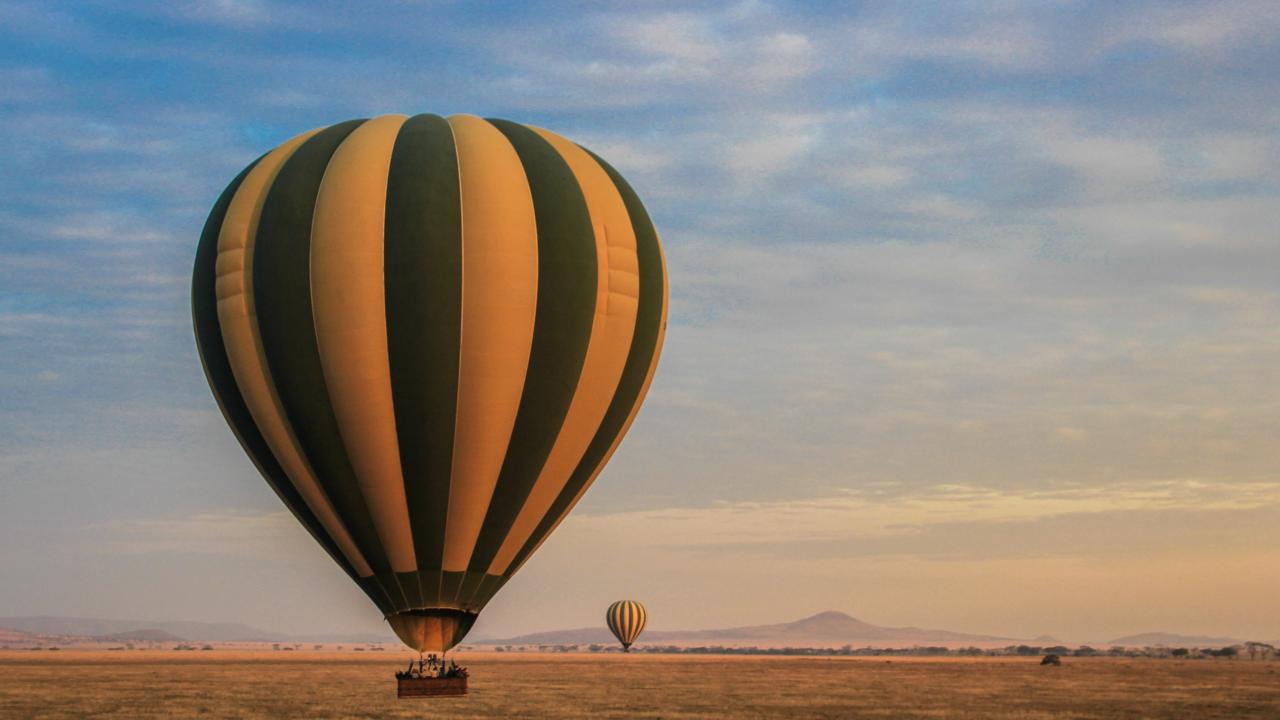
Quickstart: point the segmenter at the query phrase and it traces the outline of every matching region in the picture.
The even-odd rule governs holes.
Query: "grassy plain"
[[[58,652],[0,651],[0,718],[479,718],[504,717],[605,718],[1186,718],[1280,717],[1280,662],[1067,658],[1062,667],[1040,667],[1034,658],[814,658],[633,655],[461,653],[458,660],[471,669],[471,694],[463,698],[396,700],[393,673],[409,656],[398,653],[230,651],[190,652],[159,650],[115,652],[64,650]]]

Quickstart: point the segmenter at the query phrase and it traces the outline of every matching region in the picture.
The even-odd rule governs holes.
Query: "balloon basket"
[[[459,696],[467,694],[467,677],[449,677],[445,678],[427,677],[397,677],[398,689],[397,694],[398,698],[417,698]]]

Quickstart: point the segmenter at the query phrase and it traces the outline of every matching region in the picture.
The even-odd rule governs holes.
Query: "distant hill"
[[[147,628],[94,637],[96,641],[111,642],[156,642],[160,643],[179,642],[185,642],[186,638],[180,637],[164,630],[152,628]]]
[[[865,622],[842,612],[828,611],[787,623],[714,629],[673,631],[648,630],[639,638],[642,645],[757,647],[889,647],[942,646],[953,648],[972,646],[989,648],[1020,644],[1044,646],[1061,642],[1046,634],[1030,640],[914,627],[884,627]],[[256,642],[345,644],[397,643],[391,633],[307,634],[274,633],[239,623],[218,623],[99,619],[51,616],[0,617],[0,646],[76,645],[102,643]],[[602,626],[533,633],[502,639],[468,639],[465,644],[478,647],[506,645],[611,645],[616,642],[610,632]],[[1220,647],[1244,643],[1238,638],[1151,632],[1120,637],[1101,645],[1191,647]]]
[[[385,634],[369,633],[329,634],[291,634],[271,632],[239,623],[210,623],[186,621],[119,620],[52,616],[0,617],[0,627],[38,635],[110,639],[114,641],[141,641],[168,642],[175,641],[208,642],[284,642],[369,643],[392,642],[394,637],[389,630]],[[156,639],[140,636],[139,633],[154,634]]]
[[[1242,644],[1246,641],[1234,638],[1207,636],[1187,635],[1159,632],[1140,633],[1111,640],[1109,644],[1134,647],[1156,646],[1183,647],[1201,647],[1210,646],[1219,647]]]
[[[79,636],[68,636],[56,634],[50,634],[34,633],[0,626],[0,647],[9,648],[22,648],[48,646],[59,646],[72,645],[91,640],[90,638]]]
[[[237,623],[209,623],[178,621],[119,620],[50,616],[12,617],[0,618],[0,627],[7,627],[35,634],[102,637],[139,631],[162,631],[176,638],[195,641],[244,642],[279,640],[284,636]]]
[[[0,643],[30,644],[36,642],[41,639],[37,635],[6,627],[0,627]]]
[[[828,611],[788,623],[705,630],[679,631],[646,631],[641,637],[641,644],[678,645],[717,645],[728,646],[791,647],[892,646],[934,645],[955,647],[970,645],[984,646],[1005,645],[1019,641],[1010,638],[910,627],[883,627],[874,625],[840,612]],[[616,642],[605,627],[596,627],[530,634],[507,639],[476,641],[472,645],[609,644]]]

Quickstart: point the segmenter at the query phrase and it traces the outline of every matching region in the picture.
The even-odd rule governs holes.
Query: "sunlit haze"
[[[896,3],[294,3],[227,0],[207,3],[0,3],[0,614],[241,622],[277,632],[384,632],[382,616],[282,507],[229,432],[202,373],[191,329],[190,272],[201,225],[222,188],[252,159],[300,131],[389,112],[473,113],[557,130],[608,159],[637,189],[663,238],[671,290],[666,346],[648,397],[625,441],[576,511],[483,612],[473,638],[603,624],[604,607],[621,597],[643,600],[652,630],[776,623],[831,609],[877,624],[1095,643],[1143,630],[1280,640],[1280,165],[1280,6],[1270,2],[1152,2],[948,3],[915,10]]]

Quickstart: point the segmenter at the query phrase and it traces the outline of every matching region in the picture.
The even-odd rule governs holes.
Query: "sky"
[[[486,637],[601,624],[604,606],[624,596],[644,601],[656,630],[782,622],[832,608],[877,624],[1095,641],[1151,630],[1280,639],[1280,174],[1280,6],[1270,2],[679,3],[673,2],[213,2],[0,3],[0,613],[244,622],[283,632],[366,632],[384,627],[377,611],[284,511],[227,431],[199,367],[189,315],[190,270],[199,231],[217,194],[247,162],[285,139],[314,127],[387,112],[475,113],[548,127],[591,148],[617,166],[642,196],[663,238],[672,292],[666,346],[647,401],[617,454],[572,516],[487,608],[472,634]]]

